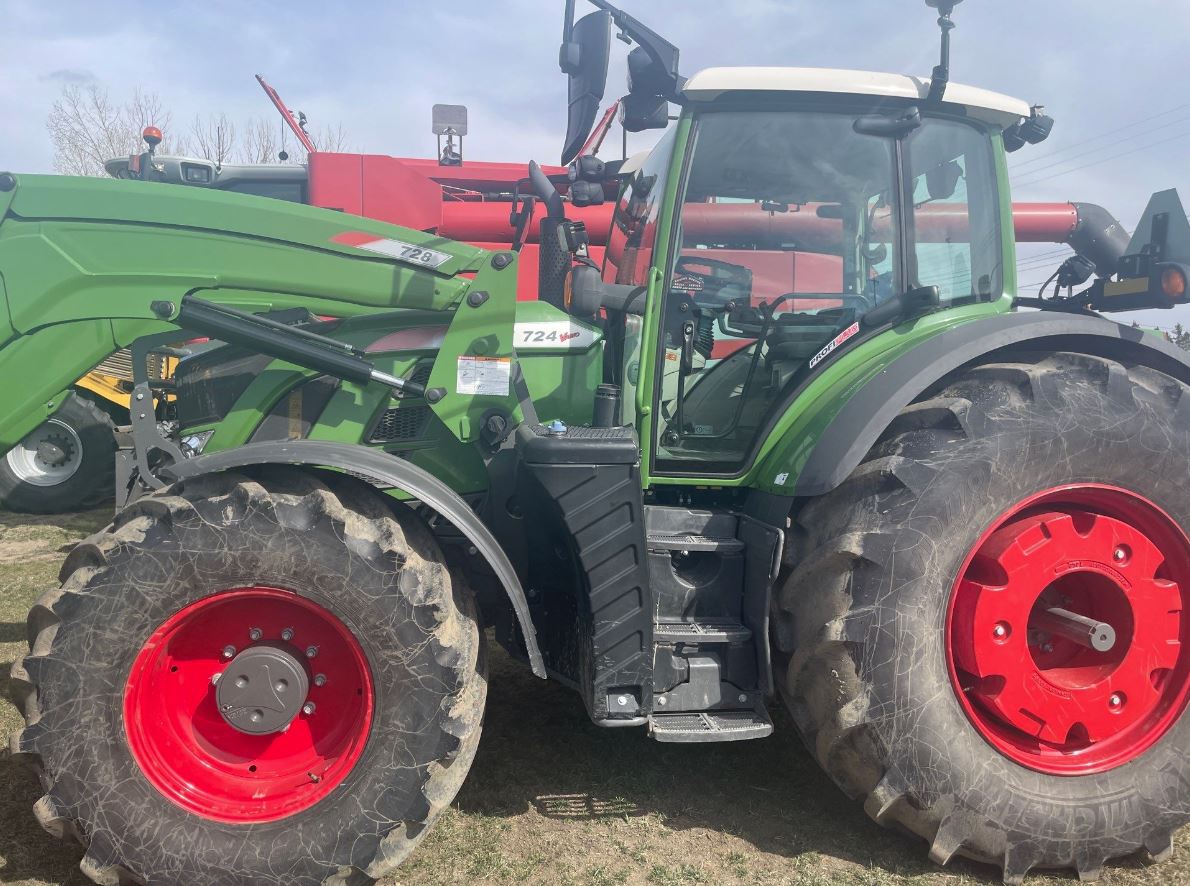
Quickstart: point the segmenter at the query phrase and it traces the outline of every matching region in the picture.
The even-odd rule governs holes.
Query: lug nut
[[[1117,562],[1124,562],[1128,557],[1128,549],[1124,546],[1118,546],[1113,553],[1113,560]]]
[[[318,647],[311,645],[306,648],[305,652],[306,658],[312,659],[317,656],[318,652]]]
[[[1007,638],[1010,632],[1008,625],[1003,622],[1000,622],[995,625],[993,629],[993,636],[998,639],[1003,639]]]
[[[326,676],[320,673],[315,675],[313,683],[317,687],[322,687],[326,684],[327,680]]]
[[[303,705],[302,710],[303,714],[309,716],[314,714],[316,709],[316,705],[313,701],[308,701]]]
[[[1124,697],[1119,693],[1113,693],[1109,699],[1109,707],[1114,710],[1120,709],[1124,703]]]
[[[256,627],[252,627],[249,632],[249,637],[253,642],[258,641],[262,638],[263,632],[260,628]]]
[[[215,672],[211,677],[211,685],[217,685],[220,680],[222,675],[220,672]]]
[[[222,653],[222,657],[226,659],[230,659],[235,656],[236,652],[236,647],[232,645],[228,644],[223,648]]]
[[[281,633],[281,638],[287,642],[292,640],[294,636],[294,630],[291,628],[284,628]]]

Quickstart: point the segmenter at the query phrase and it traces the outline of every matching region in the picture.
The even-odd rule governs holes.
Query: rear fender
[[[1041,312],[1001,314],[955,326],[906,351],[854,392],[814,442],[802,441],[798,448],[810,453],[799,466],[779,457],[794,450],[778,450],[761,466],[762,490],[780,495],[802,497],[822,495],[837,487],[850,475],[898,413],[944,377],[968,364],[1010,359],[1012,350],[1072,351],[1147,366],[1190,384],[1190,354],[1154,335],[1100,317]]]
[[[251,466],[275,464],[336,468],[383,486],[399,489],[438,513],[458,530],[487,562],[503,586],[520,626],[530,664],[535,675],[545,678],[546,673],[524,590],[515,569],[493,535],[461,497],[433,475],[407,462],[383,452],[356,445],[311,440],[253,443],[174,464],[161,472],[165,479],[179,480]]]

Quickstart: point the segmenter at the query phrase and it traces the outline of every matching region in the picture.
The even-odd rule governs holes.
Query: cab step
[[[675,534],[649,533],[647,541],[649,549],[655,551],[712,552],[724,554],[743,552],[745,546],[741,540],[733,537],[720,537],[692,534]]]
[[[752,638],[752,631],[740,623],[720,623],[684,622],[682,623],[658,623],[654,625],[654,642],[662,645],[679,644],[735,644],[747,642]]]
[[[688,713],[654,714],[649,717],[650,733],[658,742],[693,743],[736,741],[762,738],[772,734],[773,725],[765,709]]]

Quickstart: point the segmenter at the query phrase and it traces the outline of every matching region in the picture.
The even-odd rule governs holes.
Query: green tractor
[[[37,769],[45,792],[33,810],[46,830],[86,845],[82,871],[102,884],[360,884],[394,871],[462,785],[479,741],[486,691],[485,629],[537,675],[573,686],[597,727],[639,729],[666,743],[762,739],[774,729],[766,705],[779,696],[815,759],[877,821],[924,837],[938,864],[960,855],[997,865],[1011,884],[1035,868],[1070,868],[1092,879],[1109,859],[1144,850],[1160,861],[1190,814],[1190,619],[1182,614],[1190,588],[1190,361],[1166,342],[1100,316],[1101,312],[1186,303],[1190,229],[1175,193],[1159,194],[1113,271],[1084,286],[1094,268],[1064,265],[1052,297],[1025,299],[1017,291],[1005,152],[1044,137],[1051,122],[1024,102],[948,82],[946,58],[931,78],[799,69],[714,69],[681,79],[675,47],[603,0],[577,23],[570,3],[562,62],[571,80],[568,187],[530,166],[534,208],[544,212],[543,301],[516,302],[516,257],[337,212],[246,196],[114,181],[0,174],[0,374],[0,446],[11,447],[44,419],[44,406],[110,353],[128,347],[134,357],[131,445],[117,454],[119,510],[110,526],[79,545],[28,617],[30,651],[11,672],[26,723],[10,746]],[[577,154],[602,96],[613,22],[634,43],[625,125],[663,128],[671,101],[682,113],[646,159],[607,166]],[[615,186],[616,212],[604,266],[591,266],[581,224],[565,221],[559,186],[584,203]],[[147,368],[161,357],[180,358],[168,390]],[[174,345],[204,336],[222,344],[187,353]]]

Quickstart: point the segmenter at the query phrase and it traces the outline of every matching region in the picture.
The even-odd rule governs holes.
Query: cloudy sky
[[[175,127],[213,111],[241,119],[273,113],[252,78],[259,71],[276,86],[290,106],[307,112],[315,130],[327,123],[342,124],[354,150],[408,156],[431,154],[430,105],[441,101],[470,107],[470,159],[558,159],[565,121],[565,82],[556,65],[562,0],[402,0],[333,4],[311,0],[181,3],[126,0],[116,4],[61,0],[0,0],[0,169],[49,172],[54,164],[44,118],[64,83],[97,83],[121,99],[138,87],[157,93],[172,111]],[[1016,200],[1074,200],[1104,204],[1131,230],[1152,191],[1175,186],[1190,196],[1190,93],[1183,88],[1190,80],[1190,3],[1153,0],[970,0],[956,10],[954,78],[1045,104],[1058,123],[1050,141],[1013,156]],[[622,6],[680,46],[685,74],[710,65],[764,64],[840,67],[928,74],[938,54],[933,12],[918,0],[623,0]],[[1040,282],[1053,269],[1054,246],[1022,250],[1022,282]],[[1190,322],[1190,308],[1150,314],[1143,319],[1164,326]],[[622,53],[616,53],[608,94],[623,88]]]

